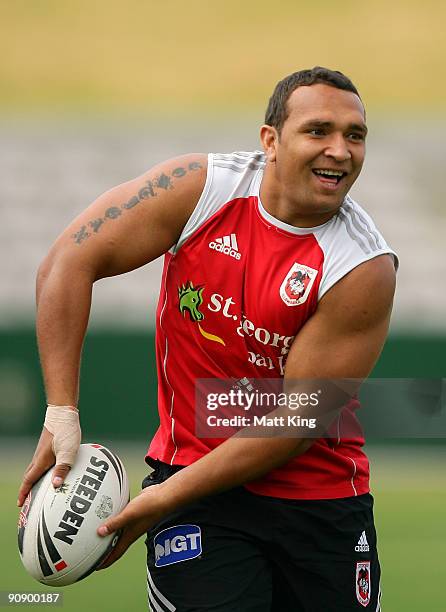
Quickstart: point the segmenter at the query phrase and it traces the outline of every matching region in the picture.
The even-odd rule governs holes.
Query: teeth
[[[313,171],[316,172],[314,173],[321,175],[326,175],[339,177],[343,176],[344,172],[340,171],[330,170],[323,170],[317,169]]]

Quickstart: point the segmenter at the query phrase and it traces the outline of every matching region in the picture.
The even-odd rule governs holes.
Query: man
[[[80,353],[89,315],[92,284],[100,278],[124,273],[166,254],[157,320],[157,349],[160,425],[145,458],[156,470],[145,480],[143,492],[117,517],[109,520],[99,529],[100,535],[123,528],[121,539],[103,568],[118,559],[133,541],[147,531],[148,593],[153,610],[286,611],[380,610],[379,566],[366,459],[361,436],[312,439],[308,437],[230,437],[226,440],[198,437],[195,432],[195,379],[236,378],[241,386],[256,378],[283,377],[286,381],[313,379],[362,379],[370,373],[386,339],[395,283],[395,258],[369,217],[347,194],[364,164],[366,128],[364,107],[355,86],[341,73],[318,67],[292,74],[276,85],[260,134],[263,152],[183,156],[160,164],[142,176],[106,192],[72,223],[56,242],[39,270],[37,332],[49,408],[41,437],[19,492],[19,506],[38,477],[55,462],[54,487],[61,484],[74,460],[80,437],[77,407]],[[354,401],[345,409],[353,422]]]

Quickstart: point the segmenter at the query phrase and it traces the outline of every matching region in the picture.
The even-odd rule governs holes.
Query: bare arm
[[[93,282],[99,279],[124,273],[137,268],[155,259],[167,251],[177,240],[203,189],[206,167],[206,157],[195,155],[179,158],[159,165],[140,177],[118,186],[101,196],[76,219],[60,236],[39,269],[37,284],[37,333],[48,403],[60,405],[78,405],[78,377],[81,348],[89,316]]]
[[[332,378],[365,378],[371,371],[382,349],[387,334],[395,284],[395,273],[392,259],[387,254],[360,265],[335,285],[322,299],[316,312],[297,335],[287,359],[285,378],[291,379]],[[130,543],[164,515],[192,501],[245,483],[260,477],[308,449],[313,440],[292,438],[242,438],[232,437],[193,464],[180,471],[163,483],[147,488],[118,516],[105,523],[111,531],[128,524],[126,533],[104,567],[109,565],[122,555]]]
[[[60,236],[39,268],[37,283],[37,336],[48,404],[77,406],[79,374],[81,351],[89,316],[93,283],[99,279],[124,273],[137,268],[153,260],[169,250],[177,241],[203,190],[206,175],[207,159],[206,155],[197,154],[183,156],[158,165],[140,177],[116,187],[101,196],[78,217]],[[31,486],[54,461],[54,455],[51,450],[51,436],[44,427],[38,447],[20,488],[18,504],[22,504]],[[59,473],[63,478],[69,469],[66,465]]]

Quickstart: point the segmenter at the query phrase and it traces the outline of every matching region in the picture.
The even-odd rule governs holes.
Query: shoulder
[[[230,153],[189,154],[170,159],[151,169],[149,174],[159,171],[163,173],[164,183],[175,180],[179,187],[184,186],[184,188],[195,189],[202,200],[211,190],[217,193],[219,198],[226,196],[241,197],[249,194],[254,183],[254,179],[264,167],[266,162],[264,153],[260,151],[238,151]]]
[[[225,167],[235,170],[242,170],[247,167],[251,169],[256,169],[266,164],[266,157],[263,151],[257,150],[252,151],[239,151],[228,153],[211,153],[210,156],[214,166]]]
[[[327,251],[335,252],[338,256],[344,252],[355,252],[364,256],[371,256],[382,251],[392,251],[372,218],[357,202],[347,195],[343,203],[334,217],[326,225],[323,231],[320,232],[320,241]]]
[[[154,166],[141,177],[134,180],[141,183],[141,179],[150,181],[154,189],[168,191],[172,189],[174,185],[178,189],[184,189],[193,190],[200,194],[204,186],[206,179],[208,167],[208,155],[201,153],[190,153],[172,158],[162,162]]]
[[[354,241],[365,253],[370,253],[387,247],[387,243],[370,215],[351,197],[347,195],[339,212],[339,215],[347,233],[352,241]]]
[[[163,224],[178,226],[176,231],[181,232],[202,194],[206,181],[208,166],[208,154],[198,153],[189,153],[162,161],[149,169],[143,174],[117,188],[118,193],[124,190],[138,194],[140,200],[151,200],[153,206],[144,210],[147,215],[157,212]]]
[[[266,163],[265,154],[261,151],[240,151],[229,153],[213,153],[209,154],[208,159],[207,187],[217,193],[219,198],[238,197],[244,197],[250,195],[256,183],[256,178],[263,173]]]
[[[319,300],[323,297],[333,286],[347,274],[363,263],[373,260],[385,254],[392,255],[395,270],[398,266],[398,258],[396,254],[386,241],[369,214],[356,202],[347,195],[343,204],[337,213],[329,223],[315,234],[324,256],[324,270],[319,289]]]
[[[221,210],[227,203],[240,198],[247,198],[258,193],[258,188],[266,162],[264,153],[260,151],[240,151],[229,153],[209,153],[207,160],[207,168],[206,179],[202,187],[201,194],[193,211],[174,249],[178,251],[185,242],[209,219]]]

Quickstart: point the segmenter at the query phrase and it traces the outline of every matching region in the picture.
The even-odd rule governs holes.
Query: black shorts
[[[380,611],[380,573],[373,516],[373,499],[370,494],[334,500],[290,500],[254,495],[241,486],[227,492],[208,497],[168,516],[147,532],[147,573],[149,605],[153,612],[346,612],[363,610]],[[179,469],[159,462],[154,472],[144,479],[143,488],[163,481]]]

